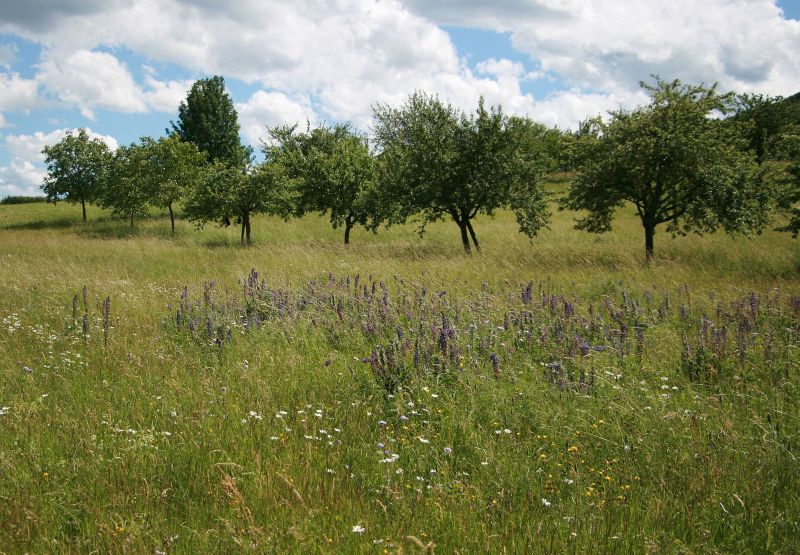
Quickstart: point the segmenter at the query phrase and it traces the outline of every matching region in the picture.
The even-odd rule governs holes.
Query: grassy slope
[[[468,259],[461,253],[455,225],[437,224],[420,240],[410,225],[373,235],[356,230],[348,250],[323,218],[310,217],[289,223],[261,217],[254,221],[255,246],[239,247],[237,231],[208,228],[199,233],[182,221],[173,239],[166,220],[154,218],[132,230],[91,209],[89,226],[79,224],[79,208],[63,205],[0,206],[0,343],[0,406],[10,407],[0,419],[0,551],[186,552],[213,551],[298,552],[412,550],[433,541],[442,552],[675,551],[791,552],[799,528],[797,318],[789,309],[790,294],[799,294],[797,241],[770,231],[752,241],[720,235],[672,239],[657,233],[655,264],[644,268],[642,230],[630,213],[622,213],[612,234],[593,236],[571,230],[571,214],[556,212],[552,226],[532,243],[517,234],[510,215],[479,219],[476,228],[485,253]],[[254,333],[240,335],[220,353],[163,323],[172,319],[184,285],[193,299],[202,298],[202,282],[214,279],[220,300],[253,268],[272,286],[298,294],[308,281],[358,274],[389,282],[395,304],[403,291],[449,291],[428,317],[450,310],[456,317],[486,319],[479,331],[503,357],[500,379],[494,379],[485,353],[462,357],[465,370],[417,376],[405,391],[387,399],[362,359],[375,344],[352,323],[368,317],[349,305],[341,327],[334,311],[321,312],[321,327],[305,319],[279,320]],[[600,353],[573,363],[597,371],[598,383],[588,396],[562,391],[543,380],[540,364],[564,355],[564,345],[545,343],[526,352],[507,347],[507,332],[496,332],[506,310],[519,310],[519,289],[531,280],[539,291],[572,299],[581,315],[607,298],[618,304],[623,291],[648,307],[650,297],[671,294],[676,308],[647,333],[642,357]],[[677,305],[685,304],[695,320],[752,292],[780,300],[762,317],[763,335],[775,334],[775,355],[758,342],[744,364],[727,366],[724,381],[695,383],[679,372],[681,332],[690,323],[677,314]],[[88,287],[91,338],[84,344],[79,322],[72,324],[72,297]],[[107,295],[113,302],[109,347],[103,348],[100,303]],[[380,442],[402,455],[397,463],[381,464]],[[413,410],[419,413],[406,423],[398,417]]]

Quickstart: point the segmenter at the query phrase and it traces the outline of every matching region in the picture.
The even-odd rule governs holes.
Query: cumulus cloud
[[[311,101],[317,119],[351,120],[361,128],[369,123],[371,106],[377,102],[399,103],[412,90],[423,89],[446,96],[462,108],[471,109],[482,93],[491,104],[501,102],[509,112],[527,114],[567,127],[591,114],[578,111],[632,106],[644,99],[637,84],[651,74],[693,82],[720,82],[722,88],[784,95],[796,92],[800,73],[800,22],[784,19],[773,0],[675,0],[671,2],[620,2],[616,0],[499,0],[489,3],[478,0],[359,0],[275,2],[244,0],[233,4],[219,0],[58,0],[53,1],[5,0],[0,7],[0,32],[19,34],[46,47],[39,80],[52,94],[91,117],[100,108],[123,112],[174,111],[188,84],[158,80],[151,74],[138,84],[122,62],[101,47],[122,47],[155,61],[177,64],[197,74],[220,74],[262,87],[264,96],[254,96],[244,102],[243,131],[247,138],[259,137],[264,124],[281,119],[266,103],[284,106],[290,119],[307,110]],[[539,72],[535,76],[511,60],[479,60],[475,67],[468,66],[441,25],[457,25],[509,33],[513,47],[528,56]],[[557,75],[568,88],[541,99],[525,93],[525,82],[546,74]]]
[[[38,95],[36,81],[22,78],[18,73],[0,73],[0,111],[27,111],[40,105],[40,99]]]
[[[21,195],[26,196],[37,196],[41,194],[40,186],[46,176],[46,172],[42,167],[36,166],[29,161],[23,160],[13,159],[9,165],[0,168],[0,197]]]
[[[246,102],[236,104],[242,134],[249,143],[258,146],[261,141],[268,138],[267,127],[273,127],[286,124],[304,126],[307,121],[314,125],[317,119],[310,101],[307,97],[291,98],[284,93],[259,90],[255,92]]]
[[[95,109],[101,108],[126,113],[139,113],[148,111],[140,90],[126,66],[110,53],[98,51],[79,50],[62,57],[50,51],[47,57],[39,66],[38,81],[65,103],[77,106],[85,118],[95,120]]]
[[[41,195],[40,187],[46,175],[44,160],[42,149],[46,146],[53,145],[65,137],[68,132],[75,132],[75,129],[57,129],[48,133],[38,132],[31,134],[7,135],[4,139],[2,146],[11,154],[11,160],[9,164],[0,168],[0,197],[11,195]],[[113,136],[99,134],[87,128],[88,135],[92,138],[100,139],[108,145],[110,149],[115,150],[118,146],[117,140]]]
[[[691,82],[719,83],[728,89],[786,95],[797,91],[800,71],[800,22],[785,19],[773,0],[751,0],[747,1],[709,0],[699,3],[689,0],[675,0],[668,2],[620,2],[616,0],[533,0],[529,2],[506,0],[488,4],[472,0],[446,0],[442,2],[407,0],[406,4],[416,13],[442,24],[473,26],[511,33],[512,45],[540,62],[542,69],[556,73],[580,88],[608,92],[635,89],[639,81],[654,73],[668,79],[679,78]]]
[[[192,82],[183,80],[181,81],[172,80],[168,81],[160,81],[152,74],[145,77],[145,82],[147,89],[141,92],[143,100],[149,108],[158,112],[172,113],[177,112],[180,102],[186,98],[187,92],[192,87]]]
[[[76,106],[89,118],[99,108],[136,113],[151,108],[174,109],[184,84],[149,84],[150,94],[140,91],[124,65],[109,52],[95,50],[102,46],[122,46],[157,61],[175,63],[199,73],[223,75],[260,85],[271,94],[283,94],[273,100],[313,98],[319,119],[350,120],[362,128],[370,121],[371,106],[377,102],[398,102],[415,89],[431,87],[434,92],[453,94],[455,104],[468,98],[471,105],[481,91],[529,109],[532,98],[521,98],[515,83],[505,92],[508,81],[501,83],[490,74],[475,76],[466,68],[448,34],[438,26],[395,1],[345,0],[334,3],[321,3],[310,0],[288,3],[245,0],[234,5],[215,1],[151,0],[111,5],[65,0],[52,7],[44,4],[40,20],[25,10],[11,10],[11,17],[1,17],[0,30],[17,33],[41,42],[46,48],[46,59],[41,66],[41,82],[62,101]],[[66,4],[81,17],[56,17],[51,14],[67,14]],[[259,96],[247,102],[264,101]]]

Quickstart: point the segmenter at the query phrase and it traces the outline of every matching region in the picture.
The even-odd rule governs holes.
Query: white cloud
[[[110,53],[97,51],[79,50],[62,57],[50,51],[40,65],[37,80],[63,102],[78,107],[83,116],[94,121],[96,109],[101,108],[127,113],[147,112],[147,107],[142,98],[142,93],[125,65]]]
[[[39,188],[42,183],[46,173],[42,150],[45,146],[54,145],[73,129],[57,129],[48,133],[38,132],[31,135],[23,134],[6,136],[2,146],[11,154],[11,160],[8,165],[0,167],[0,197],[8,195],[41,195]],[[100,139],[108,145],[110,149],[115,150],[118,146],[117,140],[113,136],[98,134],[87,128],[87,134],[92,138]]]
[[[188,85],[182,82],[160,81],[151,74],[138,84],[124,65],[111,54],[95,50],[103,46],[124,48],[155,61],[177,64],[199,74],[219,74],[261,86],[266,97],[254,95],[242,105],[251,111],[242,117],[245,136],[258,137],[264,124],[281,119],[265,102],[282,105],[289,119],[306,110],[309,97],[319,119],[352,120],[359,128],[367,125],[374,102],[398,103],[415,88],[442,94],[464,109],[472,109],[482,93],[490,103],[502,102],[507,111],[526,114],[566,127],[592,114],[578,111],[632,106],[644,99],[637,84],[651,74],[693,82],[720,82],[722,88],[785,95],[800,90],[800,22],[783,19],[773,0],[691,0],[623,2],[616,0],[499,0],[489,3],[478,0],[358,0],[275,2],[244,0],[233,4],[219,0],[63,0],[35,5],[23,0],[6,0],[0,8],[0,32],[14,33],[42,43],[47,50],[39,78],[54,95],[92,117],[98,108],[127,112],[157,111],[174,112]],[[529,56],[538,71],[529,75],[520,64],[507,60],[483,60],[471,70],[459,56],[442,23],[508,32],[514,47]],[[524,81],[557,74],[568,89],[540,99],[524,93]]]
[[[0,73],[0,111],[26,111],[39,106],[41,102],[37,92],[37,84],[35,80],[24,79],[17,73]]]
[[[237,111],[242,134],[247,141],[254,146],[258,146],[262,139],[267,139],[267,128],[285,124],[292,125],[297,124],[303,128],[307,120],[313,125],[317,120],[309,98],[291,98],[281,92],[268,92],[261,90],[256,92],[244,103],[240,103],[235,106]]]
[[[541,63],[542,69],[560,74],[574,86],[609,92],[634,89],[651,74],[658,74],[667,79],[678,78],[691,82],[720,83],[723,88],[741,91],[755,91],[771,94],[793,94],[800,86],[800,56],[800,22],[785,19],[773,0],[710,0],[700,3],[690,0],[673,0],[669,2],[621,2],[614,0],[531,1],[505,0],[490,4],[471,0],[452,0],[441,2],[407,0],[406,4],[417,13],[439,23],[480,27],[511,33],[513,46]]]
[[[152,75],[148,75],[145,79],[148,90],[142,92],[142,98],[149,108],[158,112],[176,113],[180,103],[187,97],[187,91],[191,88],[192,82],[188,81],[160,81]]]
[[[21,195],[28,196],[38,196],[42,194],[40,186],[46,176],[46,172],[43,168],[35,166],[30,161],[14,159],[8,166],[0,167],[0,197]]]

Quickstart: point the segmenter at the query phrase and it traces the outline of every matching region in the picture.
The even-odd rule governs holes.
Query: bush
[[[46,202],[46,197],[42,196],[8,196],[0,200],[0,205],[12,205],[33,203]]]

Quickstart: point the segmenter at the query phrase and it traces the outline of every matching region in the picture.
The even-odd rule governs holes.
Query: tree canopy
[[[225,90],[224,78],[219,76],[197,80],[192,86],[185,101],[180,103],[177,123],[171,121],[171,130],[167,130],[168,134],[176,134],[184,141],[194,143],[199,149],[207,154],[209,163],[223,163],[229,166],[244,166],[248,161],[240,141],[238,117],[231,98]]]
[[[743,132],[749,148],[753,150],[760,162],[770,159],[783,159],[788,155],[782,147],[786,145],[783,136],[788,133],[796,134],[800,126],[800,93],[788,98],[766,96],[759,94],[744,94],[737,97],[736,114],[731,120],[736,123],[743,124]]]
[[[51,146],[45,146],[43,152],[47,166],[47,175],[41,188],[51,203],[62,199],[72,203],[81,203],[83,222],[87,222],[86,203],[97,199],[100,193],[109,170],[112,154],[105,142],[98,138],[90,138],[86,130],[82,128],[75,134],[69,132],[57,143]]]
[[[338,124],[332,127],[322,126],[303,133],[296,133],[296,126],[279,127],[269,130],[273,141],[263,144],[262,149],[267,158],[281,165],[290,181],[295,200],[294,211],[297,216],[307,212],[329,213],[331,225],[335,228],[344,226],[344,243],[349,244],[351,230],[357,223],[374,231],[382,220],[375,188],[376,162],[370,151],[366,137],[358,134],[347,124]]]
[[[411,95],[400,108],[380,104],[374,108],[375,138],[381,153],[381,185],[386,199],[392,199],[396,207],[391,220],[397,223],[417,214],[421,220],[420,233],[424,232],[426,224],[448,217],[458,225],[464,249],[470,254],[470,237],[476,250],[480,248],[472,221],[479,213],[490,215],[502,206],[514,210],[522,232],[532,237],[548,221],[547,196],[541,184],[548,164],[543,152],[529,148],[532,122],[521,118],[507,118],[499,106],[486,109],[482,98],[475,113],[468,115],[443,102],[437,97],[418,92]]]
[[[132,228],[136,218],[146,215],[151,197],[149,186],[150,167],[148,167],[147,152],[144,144],[147,139],[142,139],[142,143],[119,147],[115,152],[112,159],[98,199],[101,205],[112,210],[114,215],[129,219]]]
[[[577,221],[576,227],[595,233],[610,230],[615,210],[629,202],[634,206],[644,228],[646,257],[650,259],[653,253],[653,239],[656,227],[664,223],[672,234],[711,232],[721,227],[728,232],[749,232],[761,229],[766,224],[770,193],[762,185],[761,174],[752,153],[746,152],[740,129],[718,118],[733,110],[734,95],[717,93],[716,87],[684,85],[679,81],[668,82],[658,79],[653,86],[641,83],[651,94],[651,103],[630,112],[612,112],[609,122],[596,117],[591,123],[591,132],[580,136],[575,146],[577,173],[564,204],[568,208],[588,211],[587,215]]]
[[[188,218],[201,227],[207,222],[216,221],[225,227],[234,220],[241,225],[241,242],[251,243],[251,218],[255,213],[282,214],[286,205],[286,194],[285,179],[278,165],[268,162],[256,167],[254,171],[247,171],[220,163],[213,164],[187,198],[185,208]]]
[[[148,190],[150,191],[150,202],[154,205],[167,209],[169,213],[172,233],[175,232],[174,204],[184,197],[198,184],[207,168],[206,157],[193,143],[183,142],[176,134],[168,137],[161,137],[156,141],[149,139],[145,142],[147,163]]]

